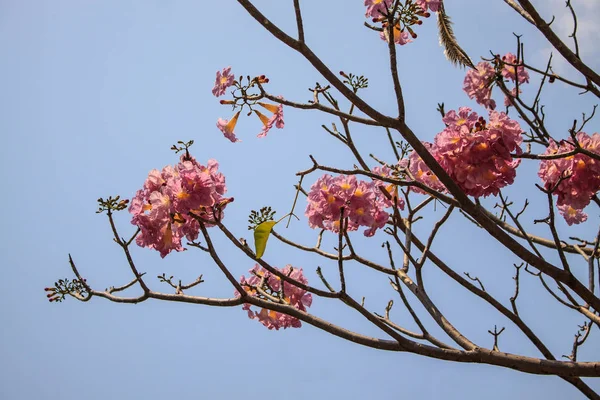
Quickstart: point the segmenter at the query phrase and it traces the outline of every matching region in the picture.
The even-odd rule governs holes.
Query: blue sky
[[[271,204],[281,216],[289,211],[294,197],[295,172],[310,167],[309,153],[322,163],[345,168],[353,167],[352,155],[319,127],[336,120],[314,111],[285,110],[286,127],[257,140],[260,125],[256,118],[241,118],[236,131],[242,142],[235,145],[224,139],[215,126],[216,118],[232,116],[210,93],[215,71],[229,65],[237,75],[268,75],[270,92],[298,101],[311,99],[307,88],[322,80],[305,60],[272,38],[233,0],[216,2],[180,1],[0,0],[0,108],[2,205],[3,215],[0,297],[0,399],[35,399],[44,396],[66,399],[142,398],[161,399],[168,396],[228,399],[242,396],[275,395],[285,399],[324,398],[486,398],[576,398],[580,393],[558,378],[534,376],[488,366],[455,364],[406,354],[386,353],[345,342],[312,327],[274,332],[247,318],[241,308],[221,309],[152,301],[132,306],[96,299],[84,304],[70,299],[59,305],[47,303],[43,289],[59,278],[71,277],[66,254],[71,253],[88,282],[98,289],[126,284],[132,277],[102,215],[95,214],[97,198],[118,194],[129,199],[142,184],[149,170],[177,162],[169,147],[179,140],[196,140],[191,152],[200,160],[218,159],[235,202],[227,208],[226,223],[238,236],[251,237],[246,221],[250,210]],[[333,0],[303,3],[307,43],[333,69],[367,75],[371,85],[362,95],[377,108],[392,115],[394,107],[385,43],[365,27],[363,1]],[[464,72],[446,62],[436,36],[433,17],[418,28],[419,39],[399,49],[399,68],[407,105],[407,122],[422,140],[430,140],[443,126],[435,109],[438,102],[445,102],[447,110],[467,105],[481,111],[461,90]],[[463,0],[447,2],[461,46],[476,60],[492,51],[503,54],[516,48],[512,31],[523,35],[530,61],[543,66],[548,49],[539,35],[500,0],[487,3]],[[459,272],[472,271],[506,304],[512,294],[513,256],[456,214],[442,230],[434,250]],[[512,325],[431,268],[425,271],[431,294],[447,317],[474,341],[488,347],[493,343],[487,330],[506,325],[500,344],[502,350],[538,355]],[[206,281],[193,292],[203,296],[229,297],[234,292],[208,257],[192,250],[162,258],[152,250],[134,248],[138,268],[152,277],[164,273],[191,281],[202,273]],[[521,312],[557,355],[569,353],[576,325],[583,323],[557,306],[530,276],[522,285]],[[563,137],[574,119],[591,110],[594,100],[556,83],[547,92],[548,117],[556,137]],[[389,299],[394,297],[385,277],[348,265],[348,290],[374,311],[382,312]],[[326,275],[335,273],[335,264],[288,248],[272,239],[265,258],[274,265],[303,267],[311,282],[317,282],[315,267],[322,266]],[[322,299],[315,299],[311,312],[364,334],[383,335],[349,310]],[[593,1],[573,2],[582,9],[581,25],[589,28],[582,39],[589,64],[600,67],[600,59],[594,45],[600,38],[598,29],[591,23],[600,13]],[[384,131],[356,126],[353,135],[360,148],[393,162]],[[261,0],[255,4],[285,30],[295,32],[292,1]],[[519,203],[529,196],[533,204],[543,204],[534,190],[536,164],[521,165],[516,186],[507,193]],[[217,231],[211,234],[235,277],[246,273],[253,263],[233,250]],[[384,264],[383,233],[366,242],[359,233],[354,235],[361,252]],[[312,246],[317,235],[303,219],[281,233]],[[589,208],[590,220],[574,231],[589,238],[594,231],[599,211]],[[581,359],[598,359],[593,336],[580,353]],[[117,218],[123,236],[133,232],[127,213]],[[564,12],[561,3],[552,1],[542,15]],[[398,307],[392,315],[411,328],[409,316]],[[529,220],[546,216],[534,208],[528,214]],[[597,119],[589,124],[588,134],[599,130]],[[572,234],[561,221],[561,235]],[[169,290],[152,279],[155,290]],[[429,224],[442,214],[430,212]],[[548,235],[540,225],[533,231]],[[600,390],[598,380],[589,383]]]

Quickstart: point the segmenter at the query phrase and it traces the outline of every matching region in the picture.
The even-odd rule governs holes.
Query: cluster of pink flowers
[[[495,109],[496,105],[495,101],[491,97],[492,88],[495,72],[493,66],[488,62],[479,62],[476,66],[478,70],[469,69],[466,74],[463,85],[463,89],[471,99],[473,99],[479,104],[490,110]]]
[[[348,217],[347,231],[357,230],[361,226],[369,228],[364,231],[364,236],[373,236],[377,229],[384,227],[388,219],[389,215],[384,209],[392,205],[391,200],[387,199],[381,191],[380,186],[387,190],[392,198],[395,194],[395,187],[381,181],[358,181],[354,175],[340,175],[335,177],[325,174],[312,185],[308,197],[308,203],[305,214],[309,219],[309,227],[314,228],[323,228],[335,232],[339,232],[342,207],[344,211],[344,217]],[[389,170],[376,169],[375,173],[384,176],[389,174]],[[404,209],[404,202],[399,198],[398,203],[399,208]]]
[[[587,219],[587,215],[582,211],[590,202],[593,195],[600,190],[600,161],[584,154],[579,153],[574,155],[562,158],[546,160],[542,160],[538,174],[547,190],[554,189],[553,194],[557,195],[557,207],[569,225],[580,223]],[[600,156],[600,134],[594,133],[591,137],[582,131],[575,135],[580,147]],[[575,149],[573,145],[565,140],[558,143],[550,139],[550,144],[546,150],[545,155],[562,154],[567,153]]]
[[[233,198],[223,198],[226,191],[225,178],[218,170],[218,163],[214,160],[209,160],[207,166],[200,165],[193,157],[183,155],[177,165],[164,167],[162,171],[154,170],[150,171],[142,189],[138,190],[130,205],[129,211],[133,216],[131,223],[140,227],[140,232],[136,238],[136,242],[139,246],[152,248],[160,252],[162,258],[173,250],[178,251],[184,251],[181,241],[184,236],[190,241],[196,240],[199,232],[199,223],[191,216],[189,212],[206,219],[222,218],[222,211]]]
[[[256,103],[273,114],[270,118],[259,111],[251,108],[254,113],[259,119],[263,125],[261,132],[256,136],[260,138],[265,137],[274,126],[281,130],[285,125],[283,117],[283,104],[278,105],[257,101]],[[249,82],[247,86],[241,88],[241,83],[236,82],[231,72],[231,67],[226,67],[221,71],[217,71],[216,76],[215,84],[212,90],[213,94],[218,97],[224,94],[227,88],[235,84],[243,90],[250,88],[257,82],[263,84],[269,82],[269,79],[262,75]],[[240,142],[234,131],[242,110],[240,108],[229,121],[218,117],[216,125],[226,138],[232,142]],[[226,105],[233,105],[234,109],[238,108],[237,100],[221,100],[220,103]],[[247,103],[242,103],[242,108]],[[247,99],[241,99],[245,102]]]
[[[363,4],[367,7],[365,16],[371,18],[375,22],[382,22],[381,29],[380,38],[388,43],[392,41],[400,46],[411,42],[418,36],[411,27],[415,25],[421,25],[422,21],[418,18],[422,17],[426,18],[430,16],[429,10],[436,12],[439,10],[442,0],[415,0],[414,3],[407,2],[396,9],[396,13],[393,17],[395,25],[393,26],[391,36],[389,30],[388,15],[391,11],[390,9],[394,3],[392,0],[365,0]]]
[[[489,111],[489,123],[466,107],[461,107],[458,112],[451,110],[442,118],[447,127],[436,135],[434,144],[425,144],[439,163],[466,194],[476,197],[487,196],[491,194],[497,195],[501,188],[513,183],[516,175],[515,169],[520,163],[520,159],[514,159],[511,155],[512,151],[520,154],[521,150],[519,146],[522,142],[522,130],[517,122],[511,119],[503,112]],[[409,157],[408,167],[414,178],[432,188],[441,191],[444,187],[424,164],[420,158],[413,152]],[[407,162],[403,161],[405,167]]]
[[[376,19],[380,19],[382,16],[386,15],[393,2],[392,0],[365,0],[364,4],[367,8],[365,16]],[[422,12],[426,12],[428,9],[434,12],[438,12],[440,7],[443,0],[415,0],[414,3],[421,8]]]
[[[283,282],[283,292],[282,289],[282,280],[277,276],[272,274],[257,264],[249,271],[251,275],[247,279],[242,275],[240,282],[247,294],[267,299],[269,298],[260,293],[259,289],[271,297],[280,298],[282,297],[283,301],[299,310],[304,311],[312,305],[312,295],[305,290],[298,287],[286,281]],[[249,319],[256,319],[269,329],[291,328],[301,328],[301,321],[294,317],[285,314],[270,310],[264,309],[257,311],[252,310],[250,304],[245,303],[242,308],[247,311]],[[288,265],[282,269],[276,268],[284,275],[304,284],[309,283],[303,274],[303,270]],[[240,296],[239,292],[235,291],[236,298]]]
[[[385,208],[393,207],[395,203],[399,209],[403,210],[405,206],[404,198],[399,197],[397,185],[392,184],[381,180],[373,179],[374,188],[380,190],[376,193],[381,194],[381,199],[379,200]],[[398,178],[393,175],[391,168],[387,166],[373,167],[372,172],[382,177],[393,178]],[[387,197],[383,192],[383,191],[387,192]]]
[[[496,102],[491,97],[492,90],[496,73],[494,67],[488,62],[484,61],[477,64],[477,70],[471,69],[467,71],[463,85],[463,89],[471,99],[475,99],[476,102],[488,109],[492,110],[496,108]],[[500,72],[503,77],[513,82],[518,81],[519,84],[524,84],[529,82],[529,75],[523,66],[516,67],[512,65],[508,65],[505,63],[514,64],[518,64],[517,58],[513,53],[508,53],[502,57],[502,68]],[[505,96],[504,106],[512,105],[511,99]],[[510,91],[513,96],[517,95],[516,87]]]
[[[400,167],[408,170],[414,179],[439,192],[445,192],[446,188],[418,155],[415,151],[411,151],[408,158],[401,159],[398,164]],[[440,162],[439,157],[436,152],[432,152],[433,144],[427,142],[423,142],[424,145],[439,163]],[[424,191],[416,187],[411,187],[411,190],[417,193],[425,194]]]

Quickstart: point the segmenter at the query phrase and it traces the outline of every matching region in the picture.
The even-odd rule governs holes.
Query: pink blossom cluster
[[[436,135],[434,144],[425,144],[438,162],[466,194],[476,197],[487,196],[491,194],[497,195],[501,188],[513,183],[516,175],[516,168],[520,163],[520,159],[514,159],[511,155],[512,151],[520,154],[521,150],[519,146],[522,142],[522,130],[517,122],[511,119],[503,112],[489,111],[489,123],[466,107],[461,107],[458,112],[451,110],[442,118],[447,127]],[[438,191],[442,191],[444,187],[424,164],[414,151],[409,157],[409,170],[415,179]]]
[[[474,99],[477,103],[491,110],[495,109],[496,105],[495,101],[491,97],[493,81],[495,74],[493,66],[488,62],[479,62],[476,66],[477,70],[469,69],[466,74],[463,85],[463,90],[466,92],[470,99]]]
[[[590,202],[593,195],[600,190],[600,161],[584,154],[580,153],[566,157],[541,161],[538,175],[543,181],[545,189],[554,189],[553,194],[557,195],[557,207],[569,225],[580,223],[587,219],[587,215],[582,211]],[[591,137],[584,132],[579,132],[576,136],[577,141],[582,148],[600,156],[600,134],[594,133]],[[566,141],[557,142],[551,140],[544,154],[550,155],[567,153],[575,149],[574,145]]]
[[[250,274],[249,278],[241,277],[240,283],[248,295],[269,299],[264,294],[260,293],[259,289],[271,297],[282,298],[285,303],[301,311],[305,311],[312,303],[312,295],[305,290],[298,287],[286,281],[283,282],[283,292],[282,289],[282,279],[256,264],[253,268],[249,270]],[[269,329],[291,328],[301,328],[301,321],[294,317],[274,311],[266,309],[262,309],[259,311],[252,311],[250,303],[245,303],[242,308],[247,311],[249,319],[256,319]],[[282,269],[276,268],[284,275],[303,284],[307,284],[309,282],[303,274],[303,270],[288,265]],[[240,293],[235,290],[235,296],[239,297]]]
[[[399,196],[398,191],[398,186],[388,182],[380,180],[375,179],[373,182],[376,189],[379,189],[379,192],[383,195],[380,200],[385,208],[390,208],[394,206],[395,203],[399,209],[403,210],[405,206],[404,199]],[[380,176],[390,178],[398,178],[393,175],[391,167],[386,166],[379,167],[373,167],[372,172]],[[383,192],[387,192],[387,195]]]
[[[274,127],[281,130],[285,125],[283,117],[283,104],[272,104],[254,100],[257,102],[252,103],[250,107],[252,112],[257,116],[263,125],[261,130],[257,137],[261,138],[266,136],[269,131]],[[214,95],[218,97],[224,94],[227,88],[235,84],[244,92],[249,88],[253,87],[255,83],[264,84],[269,82],[269,79],[264,75],[259,76],[250,81],[246,86],[242,86],[235,81],[231,71],[231,67],[226,67],[221,71],[217,71],[215,85],[212,91]],[[234,143],[241,141],[236,135],[234,131],[244,105],[248,104],[245,96],[242,100],[244,101],[241,106],[236,103],[241,99],[227,100],[221,100],[220,103],[224,105],[232,105],[234,110],[240,108],[229,120],[218,118],[216,125],[226,138]],[[260,111],[252,108],[256,103],[273,114],[269,117]]]
[[[365,16],[372,18],[373,23],[381,22],[380,38],[388,43],[392,42],[399,45],[404,45],[411,42],[418,37],[411,27],[415,25],[421,25],[422,21],[420,17],[428,18],[431,14],[426,10],[438,11],[441,4],[441,0],[417,0],[413,3],[409,1],[397,8],[393,17],[394,25],[390,32],[388,19],[391,9],[394,4],[393,0],[365,0],[363,4],[367,7]]]
[[[343,207],[344,217],[348,218],[347,231],[357,230],[361,226],[369,228],[364,231],[364,236],[373,236],[377,229],[384,227],[390,214],[383,210],[391,204],[381,191],[380,186],[386,186],[381,181],[375,182],[358,181],[354,175],[340,175],[335,177],[325,174],[312,185],[308,197],[308,204],[304,214],[309,218],[309,227],[314,228],[321,228],[339,233],[341,212]],[[400,201],[398,207],[404,208],[404,203]]]
[[[216,71],[216,77],[214,86],[212,90],[213,95],[217,97],[224,95],[228,87],[233,86],[235,78],[231,72],[231,66],[225,68],[221,71]]]
[[[176,166],[166,166],[160,171],[155,169],[150,172],[142,189],[138,190],[131,202],[129,211],[133,216],[131,223],[138,226],[140,231],[136,238],[136,242],[139,246],[152,248],[158,251],[163,258],[173,250],[178,251],[184,251],[181,241],[184,236],[190,241],[196,240],[199,232],[199,222],[190,216],[190,212],[203,218],[211,220],[216,217],[221,218],[223,208],[234,199],[222,197],[226,191],[225,178],[218,170],[218,163],[214,160],[209,160],[207,166],[200,165],[193,157],[184,155]]]
[[[417,181],[439,192],[446,192],[446,188],[418,155],[415,151],[412,151],[407,159],[405,158],[399,161],[399,167],[407,169],[412,177]],[[424,145],[439,163],[440,161],[436,153],[432,151],[433,144],[427,142],[423,142]],[[411,190],[417,193],[426,194],[426,192],[416,187],[411,187]]]
[[[491,95],[495,77],[495,69],[489,62],[483,61],[476,65],[476,70],[471,69],[467,71],[463,85],[463,89],[471,99],[475,99],[476,102],[488,109],[493,110],[497,107],[495,100],[491,99]],[[502,68],[499,72],[504,78],[513,82],[518,81],[519,84],[529,83],[529,74],[522,65],[516,67],[512,65],[508,65],[505,63],[514,64],[518,64],[517,57],[510,52],[502,57]],[[504,104],[508,107],[512,105],[512,101],[509,97],[505,96]],[[517,95],[517,90],[515,86],[510,92],[513,97]]]
[[[283,117],[283,105],[281,104],[277,105],[263,102],[258,102],[256,103],[268,111],[272,113],[271,118],[261,112],[255,109],[253,111],[263,125],[263,126],[257,137],[261,138],[265,137],[270,130],[274,127],[281,130],[285,125]],[[230,120],[226,120],[219,118],[216,125],[226,138],[235,143],[241,141],[235,134],[234,130],[237,124],[241,111],[242,110],[236,112]]]

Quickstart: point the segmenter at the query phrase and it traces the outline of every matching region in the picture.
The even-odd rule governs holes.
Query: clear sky
[[[308,326],[284,331],[269,331],[238,308],[224,309],[151,301],[136,305],[120,305],[96,298],[86,304],[70,299],[61,304],[49,304],[42,289],[60,278],[72,277],[66,258],[70,252],[90,284],[97,289],[121,285],[132,279],[124,259],[113,242],[105,216],[95,214],[97,198],[118,194],[129,199],[141,186],[149,170],[177,162],[169,147],[179,140],[196,140],[191,152],[200,160],[218,159],[235,202],[227,208],[225,223],[240,237],[251,237],[246,221],[250,210],[271,204],[281,216],[291,209],[297,172],[310,166],[309,153],[322,163],[345,168],[353,167],[352,155],[319,127],[336,120],[317,112],[285,109],[286,127],[257,140],[260,125],[256,118],[241,118],[236,132],[243,142],[232,144],[214,126],[218,117],[229,118],[231,112],[210,94],[216,70],[231,65],[236,75],[268,75],[270,91],[301,102],[311,99],[308,90],[320,78],[306,61],[265,32],[234,0],[209,1],[115,0],[0,0],[0,113],[2,197],[0,311],[0,399],[124,399],[205,398],[226,399],[265,396],[287,399],[324,398],[436,398],[459,399],[578,398],[580,393],[558,378],[535,376],[489,366],[459,364],[360,347]],[[303,1],[307,43],[333,69],[367,75],[371,85],[362,95],[377,108],[392,115],[395,107],[384,42],[363,26],[364,8],[360,0]],[[418,28],[418,40],[398,49],[399,67],[407,104],[408,123],[423,140],[430,140],[443,126],[435,109],[438,102],[445,102],[447,110],[467,105],[481,111],[461,90],[464,72],[446,62],[437,41],[434,17]],[[543,66],[549,51],[539,35],[501,1],[448,0],[446,4],[460,42],[472,58],[516,50],[513,32],[523,35],[529,61]],[[442,230],[434,250],[460,272],[472,271],[505,305],[512,294],[513,256],[456,214]],[[464,294],[448,279],[430,269],[425,272],[430,293],[447,317],[474,341],[490,348],[493,340],[486,330],[506,326],[500,341],[501,350],[539,356],[510,322],[499,317],[484,303]],[[206,282],[191,292],[203,296],[231,297],[233,291],[207,256],[193,250],[160,258],[157,252],[135,247],[134,258],[149,278],[165,273],[190,281],[202,273]],[[531,276],[523,282],[520,307],[525,318],[558,356],[569,353],[577,324],[582,324],[551,301]],[[594,100],[556,83],[544,99],[555,136],[563,137],[574,119],[591,110]],[[348,265],[348,290],[356,298],[366,297],[366,307],[380,313],[393,295],[385,277]],[[315,268],[322,265],[326,275],[335,273],[336,264],[293,250],[271,239],[265,258],[274,265],[303,267],[311,283],[317,283]],[[598,1],[574,1],[581,19],[583,57],[599,68]],[[356,314],[324,299],[315,299],[311,312],[364,334],[385,337]],[[355,126],[353,133],[360,148],[394,162],[382,130]],[[295,26],[291,0],[262,0],[255,3],[277,24],[293,34]],[[214,239],[233,275],[240,276],[254,265],[214,231]],[[519,203],[529,196],[534,204],[540,196],[532,189],[537,165],[520,166],[517,187],[508,192]],[[382,232],[367,242],[356,232],[356,240],[364,254],[385,263]],[[282,233],[310,246],[317,235],[302,218]],[[559,13],[561,35],[570,30],[561,1],[551,1],[543,16]],[[597,329],[580,353],[580,360],[598,360]],[[597,228],[598,210],[589,208],[590,221],[574,231],[589,238]],[[133,232],[127,213],[117,218],[123,237]],[[391,316],[411,328],[410,317],[398,307]],[[531,220],[546,216],[535,208],[526,215]],[[588,134],[599,130],[598,118],[589,124]],[[154,290],[170,290],[150,278]],[[570,234],[562,220],[558,228],[565,237]],[[600,381],[587,381],[599,391]],[[429,220],[441,217],[439,209]]]

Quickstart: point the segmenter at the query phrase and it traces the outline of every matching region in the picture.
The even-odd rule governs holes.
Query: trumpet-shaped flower
[[[235,143],[241,141],[241,140],[237,138],[234,132],[234,129],[237,123],[240,114],[240,110],[229,120],[224,120],[220,118],[217,121],[217,127],[219,128],[226,138]]]
[[[392,30],[393,32],[393,41],[395,44],[402,45],[412,42],[411,34],[405,29],[401,29],[400,25],[397,23]],[[389,43],[389,33],[388,24],[384,23],[383,26],[383,30],[380,34],[380,38],[385,41]]]
[[[263,124],[263,127],[261,131],[257,136],[257,137],[261,138],[266,136],[270,129],[274,126],[279,129],[283,128],[285,124],[283,118],[283,105],[280,104],[278,105],[261,102],[257,103],[273,114],[270,118],[258,111],[259,110],[254,110],[255,113],[259,118]]]

